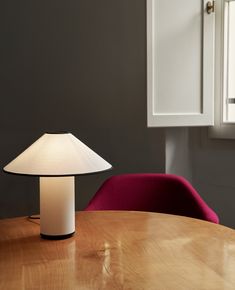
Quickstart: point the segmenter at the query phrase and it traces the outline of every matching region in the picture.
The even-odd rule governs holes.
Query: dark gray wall
[[[164,138],[162,129],[147,129],[146,120],[146,17],[145,0],[76,0],[58,1],[0,0],[0,30],[1,36],[0,55],[1,59],[0,72],[0,125],[1,131],[0,154],[0,167],[4,166],[46,131],[65,130],[70,131],[114,166],[114,171],[97,175],[80,177],[76,178],[76,203],[77,209],[83,208],[102,181],[110,175],[129,172],[164,172]],[[8,175],[0,173],[0,217],[23,215],[39,212],[38,178]]]
[[[235,141],[233,140],[214,139],[209,137],[207,128],[191,128],[190,130],[191,146],[193,162],[192,161],[193,169],[193,183],[201,195],[218,214],[220,218],[220,222],[225,225],[230,227],[235,228],[235,216],[234,212],[235,194],[235,179],[234,175],[235,169]]]

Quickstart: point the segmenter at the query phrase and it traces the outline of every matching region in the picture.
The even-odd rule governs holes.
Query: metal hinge
[[[235,98],[229,97],[231,98],[227,98],[227,103],[230,104],[235,104]]]
[[[208,14],[214,13],[215,11],[215,1],[208,1],[206,5],[206,10]]]

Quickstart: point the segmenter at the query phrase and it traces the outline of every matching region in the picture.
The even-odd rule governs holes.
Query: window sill
[[[212,127],[209,128],[209,136],[210,138],[225,139],[235,139],[235,123],[223,123],[221,124],[216,124]]]

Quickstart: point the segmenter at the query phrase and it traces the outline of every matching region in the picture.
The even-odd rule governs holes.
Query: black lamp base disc
[[[62,235],[48,235],[40,233],[41,238],[51,240],[61,240],[69,238],[73,236],[75,232],[71,232],[73,233]]]

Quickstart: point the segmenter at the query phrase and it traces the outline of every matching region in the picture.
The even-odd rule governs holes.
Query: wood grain
[[[81,212],[76,214],[76,235],[68,240],[51,241],[40,239],[38,222],[31,222],[24,218],[19,218],[0,220],[0,289],[29,290],[41,289],[45,290],[50,289],[81,290],[89,289],[96,290],[100,289],[169,290],[183,289],[208,290],[235,289],[235,231],[222,226],[190,218],[163,214],[138,212],[121,212],[103,211],[99,212]]]

